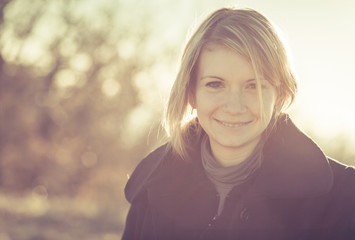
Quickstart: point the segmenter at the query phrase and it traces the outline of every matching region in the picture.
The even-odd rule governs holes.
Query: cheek
[[[276,100],[275,95],[273,92],[267,92],[263,97],[263,104],[264,102],[263,110],[266,115],[268,117],[272,115],[274,111],[275,103]]]
[[[263,107],[261,110],[260,105],[259,98],[256,96],[249,96],[247,102],[248,100],[248,108],[254,115],[259,116],[263,114],[266,118],[271,118],[269,117],[273,114],[275,102],[275,96],[273,92],[266,91],[263,95],[262,98]]]
[[[209,111],[213,111],[218,105],[219,99],[214,96],[203,91],[197,91],[196,94],[195,98],[196,102],[196,110],[199,111],[205,111],[203,112]]]
[[[207,103],[205,98],[198,90],[195,95],[195,105],[197,116],[200,118],[204,113],[208,112],[208,103]]]
[[[247,106],[249,110],[250,111],[255,115],[259,115],[260,111],[260,107],[259,98],[254,94],[252,95],[248,95],[246,96],[246,100]]]

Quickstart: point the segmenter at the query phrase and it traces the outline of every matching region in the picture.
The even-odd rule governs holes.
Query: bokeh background
[[[305,132],[315,139],[328,155],[348,164],[355,164],[355,73],[355,2],[351,0],[301,0],[297,1],[269,0],[224,1],[220,0],[182,0],[178,1],[166,0],[0,0],[0,240],[51,240],[98,239],[111,240],[120,239],[129,205],[124,198],[123,189],[128,177],[138,162],[150,151],[162,142],[163,131],[160,127],[160,121],[168,94],[176,73],[182,49],[192,29],[209,13],[218,7],[229,6],[251,7],[261,11],[277,24],[289,49],[300,84],[300,90],[297,102],[291,113],[294,119]]]

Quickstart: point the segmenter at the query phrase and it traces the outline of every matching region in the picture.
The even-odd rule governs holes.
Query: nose
[[[242,93],[239,91],[235,91],[228,93],[226,96],[224,106],[223,105],[224,110],[230,114],[239,114],[245,112],[247,108],[246,107],[246,100]]]

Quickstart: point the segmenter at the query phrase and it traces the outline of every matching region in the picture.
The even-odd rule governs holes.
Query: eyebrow
[[[217,76],[211,75],[206,75],[208,76],[204,76],[199,79],[202,80],[206,78],[215,78],[221,80],[222,81],[226,81],[222,78]],[[255,81],[257,80],[253,78],[251,79],[249,79],[245,82],[250,82]]]
[[[220,77],[212,75],[206,75],[208,76],[204,76],[199,79],[202,80],[206,78],[214,78],[218,79],[222,81],[224,81],[224,79]]]
[[[249,79],[245,82],[252,82],[257,80],[253,78],[251,79]]]

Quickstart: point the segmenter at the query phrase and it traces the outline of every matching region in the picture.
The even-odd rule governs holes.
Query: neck
[[[229,147],[223,146],[217,143],[210,143],[212,153],[216,159],[221,165],[226,167],[236,165],[244,161],[251,155],[255,148],[258,144],[260,140],[260,138],[258,138],[241,146],[233,146]]]

